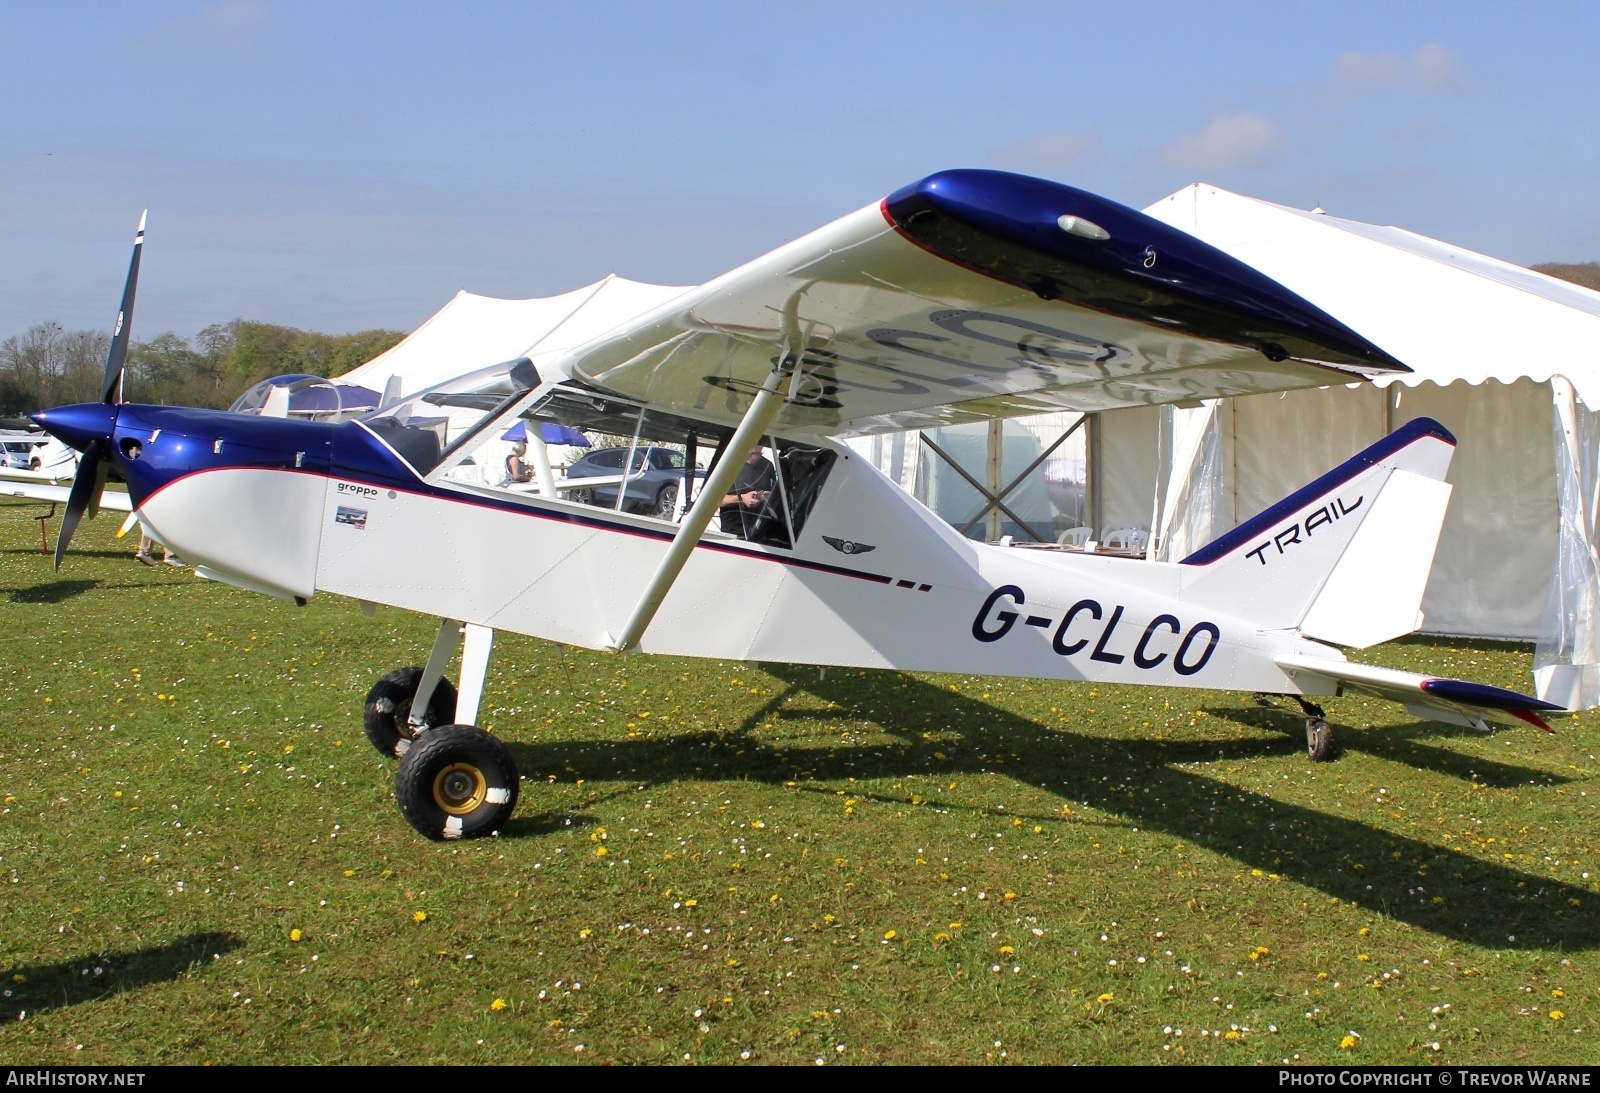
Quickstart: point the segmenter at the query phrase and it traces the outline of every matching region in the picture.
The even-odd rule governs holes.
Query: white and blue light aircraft
[[[118,397],[138,264],[137,244],[100,402],[47,410],[35,420],[83,454],[57,546],[56,565],[114,465],[146,530],[207,577],[298,602],[325,592],[438,616],[439,632],[424,666],[398,669],[375,684],[364,707],[366,733],[381,752],[400,757],[396,796],[408,822],[429,838],[464,838],[498,830],[516,804],[520,779],[506,746],[474,725],[496,629],[612,651],[1279,693],[1303,705],[1311,758],[1329,757],[1330,731],[1314,699],[1351,690],[1399,702],[1416,715],[1464,725],[1543,723],[1551,703],[1494,687],[1349,662],[1337,646],[1365,647],[1413,632],[1451,488],[1443,481],[1455,441],[1436,421],[1416,420],[1177,564],[967,541],[838,440],[840,436],[1062,409],[1091,411],[1349,382],[1405,370],[1404,364],[1255,270],[1143,214],[1064,185],[998,172],[959,170],[932,175],[574,348],[473,372],[351,422],[329,423],[121,403]],[[535,450],[533,482],[496,482],[473,456],[521,421],[533,448],[548,425],[684,452],[683,506],[635,513],[557,482]],[[459,686],[444,676],[460,649]]]

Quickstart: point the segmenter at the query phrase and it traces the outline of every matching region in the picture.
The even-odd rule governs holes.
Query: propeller
[[[142,214],[135,238],[130,266],[113,333],[101,389],[101,404],[64,407],[35,414],[35,421],[82,452],[63,515],[54,557],[55,568],[58,572],[73,534],[84,517],[95,518],[110,467],[117,404],[122,403],[123,383],[147,213]]]

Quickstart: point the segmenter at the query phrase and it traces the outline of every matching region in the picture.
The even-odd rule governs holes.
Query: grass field
[[[602,655],[501,635],[480,719],[510,744],[525,779],[516,818],[498,839],[432,844],[411,832],[392,802],[394,769],[362,737],[360,703],[377,676],[426,657],[431,620],[327,598],[301,608],[135,563],[112,515],[85,526],[59,576],[38,552],[37,505],[0,504],[1,675],[9,701],[0,729],[0,883],[5,885],[0,1057],[11,1063],[1108,1062],[1592,1063],[1600,1052],[1600,766],[1591,716],[1562,721],[1554,738],[1527,729],[1485,737],[1354,698],[1331,703],[1341,756],[1318,766],[1305,760],[1299,714],[1240,695]],[[1527,689],[1529,654],[1523,647],[1414,640],[1373,652],[1372,660]]]

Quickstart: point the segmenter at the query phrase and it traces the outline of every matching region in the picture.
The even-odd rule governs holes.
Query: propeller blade
[[[102,386],[102,402],[115,404],[121,402],[126,356],[130,341],[131,327],[140,261],[148,211],[144,210],[136,233],[130,266],[114,330]]]
[[[107,469],[105,455],[106,441],[97,438],[90,441],[80,461],[78,473],[71,487],[59,531],[54,559],[55,569],[59,571],[69,543],[82,518],[92,508],[97,511]]]

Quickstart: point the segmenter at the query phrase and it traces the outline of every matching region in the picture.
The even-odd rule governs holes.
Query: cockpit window
[[[364,417],[360,421],[422,475],[428,474],[473,439],[481,430],[539,385],[538,373],[527,357],[479,370],[435,386],[397,404]]]
[[[571,383],[553,385],[533,396],[511,394],[458,441],[453,430],[447,452],[419,454],[412,466],[437,468],[447,480],[531,498],[542,498],[673,522],[680,521],[731,440],[732,429]],[[835,458],[831,448],[766,437],[758,454],[735,482],[738,504],[721,497],[712,530],[768,546],[790,549],[805,522]],[[395,425],[381,425],[382,414],[365,420],[393,447],[443,428],[453,429],[464,404],[488,404],[480,389],[462,383],[460,390],[424,392],[415,415]],[[425,416],[429,406],[457,406],[451,415]]]

